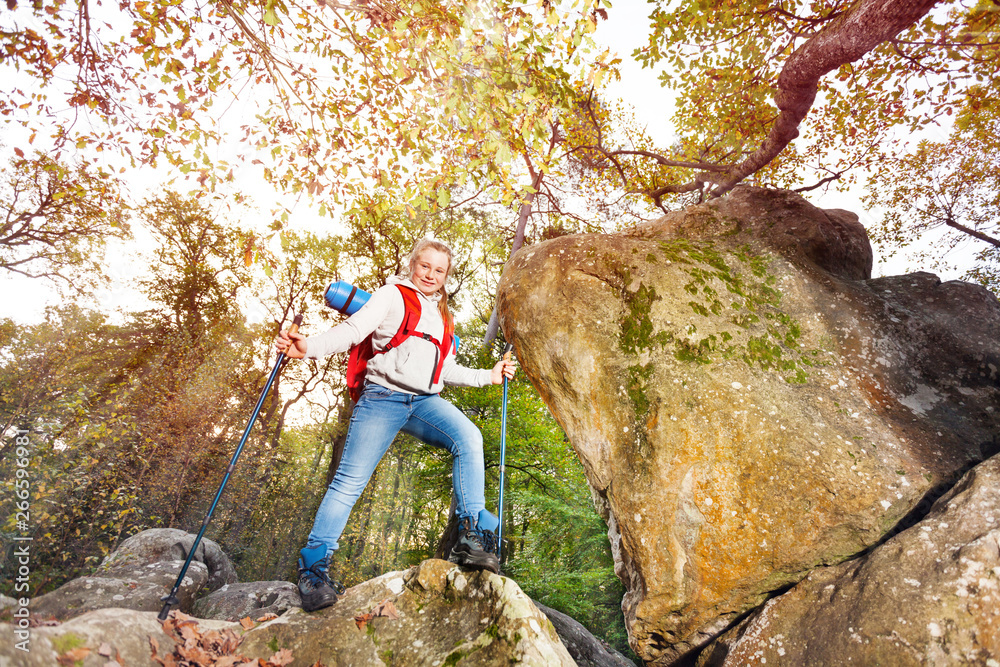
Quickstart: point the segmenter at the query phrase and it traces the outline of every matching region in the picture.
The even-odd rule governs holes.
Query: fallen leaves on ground
[[[97,654],[107,659],[104,666],[105,667],[112,667],[116,666],[120,667],[125,664],[118,650],[113,647],[107,642],[103,642],[98,649]]]
[[[52,627],[61,625],[61,621],[54,618],[41,619],[34,615],[29,618],[29,627]]]
[[[57,657],[57,663],[62,666],[71,667],[75,665],[78,661],[82,662],[86,657],[90,653],[91,649],[84,647],[78,647],[62,654]]]
[[[359,629],[364,630],[367,624],[377,617],[384,617],[395,620],[399,618],[399,614],[390,598],[386,598],[377,605],[369,612],[355,617],[354,619]]]
[[[163,631],[176,642],[172,652],[161,656],[159,644],[153,636],[149,638],[153,660],[164,667],[284,667],[294,660],[292,652],[287,648],[277,651],[267,660],[260,658],[248,658],[236,652],[241,640],[233,629],[203,631],[199,626],[197,619],[174,610],[163,624]],[[256,626],[249,618],[244,618],[239,624],[246,630]],[[312,667],[324,667],[318,663]]]

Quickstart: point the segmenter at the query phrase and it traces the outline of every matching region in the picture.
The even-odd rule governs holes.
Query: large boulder
[[[143,531],[127,539],[105,558],[95,573],[112,572],[120,568],[157,562],[185,561],[197,536],[179,529],[157,528]],[[235,569],[230,560],[217,543],[210,539],[202,537],[192,561],[205,564],[209,575],[206,586],[209,591],[215,591],[228,584],[236,583],[238,579]]]
[[[774,593],[803,579],[813,568],[838,563],[874,545],[930,493],[997,449],[1000,426],[1000,304],[984,289],[964,283],[942,283],[930,274],[870,281],[871,253],[863,227],[846,211],[822,211],[795,194],[743,187],[727,196],[620,234],[567,236],[523,249],[509,263],[500,282],[498,306],[502,327],[526,373],[568,435],[582,461],[597,504],[607,520],[617,572],[627,587],[623,607],[633,649],[653,664],[671,664],[691,654]]]
[[[196,600],[191,613],[198,618],[236,621],[246,617],[255,620],[271,614],[279,615],[293,607],[301,607],[301,598],[297,585],[284,581],[266,581],[229,584]]]
[[[496,665],[519,664],[546,667],[575,665],[552,625],[513,580],[484,571],[468,572],[446,561],[430,559],[404,572],[391,572],[351,588],[334,606],[312,614],[291,612],[245,635],[242,646],[247,655],[263,657],[275,648],[288,648],[301,664],[310,665],[317,660],[328,665],[400,664],[409,666],[456,665]]]
[[[64,623],[45,624],[31,628],[28,642],[21,651],[13,641],[0,642],[0,665],[22,667],[53,667],[59,665],[73,665],[77,667],[162,667],[163,663],[152,659],[153,646],[157,646],[158,655],[172,652],[178,644],[177,638],[168,633],[152,611],[142,612],[118,608],[108,608],[90,611]],[[239,628],[237,624],[214,621],[199,621],[200,632],[208,632]],[[0,629],[6,638],[12,636],[10,625],[0,622]]]
[[[102,562],[91,575],[74,579],[55,590],[32,600],[31,611],[36,618],[66,620],[91,610],[118,607],[142,611],[160,610],[163,605],[161,598],[172,590],[196,536],[177,529],[150,529],[128,538]],[[215,542],[203,538],[177,593],[179,610],[190,611],[196,598],[203,589],[214,590],[237,581],[235,570],[229,559]]]
[[[700,667],[757,664],[812,665],[981,665],[1000,664],[1000,455],[973,469],[937,503],[921,523],[893,537],[868,555],[832,567],[816,570],[790,591],[770,601],[704,651],[699,660]]]

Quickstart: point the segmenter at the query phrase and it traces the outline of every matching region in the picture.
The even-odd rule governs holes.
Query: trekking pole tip
[[[163,607],[158,615],[158,619],[162,622],[167,620],[171,607],[179,603],[179,599],[172,593],[160,599],[165,602]]]

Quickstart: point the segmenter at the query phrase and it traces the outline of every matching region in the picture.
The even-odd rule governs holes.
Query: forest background
[[[0,261],[6,275],[0,331],[4,585],[9,587],[14,536],[33,536],[32,594],[39,595],[91,569],[124,538],[148,527],[198,527],[273,362],[273,334],[299,312],[313,334],[338,321],[321,303],[324,287],[343,278],[371,291],[402,269],[413,241],[430,234],[452,243],[459,260],[449,285],[458,313],[462,363],[491,367],[503,342],[491,310],[499,272],[516,248],[572,232],[610,232],[724,193],[740,182],[798,190],[818,204],[860,212],[883,260],[907,251],[907,262],[880,270],[931,269],[998,289],[1000,158],[997,121],[998,6],[992,2],[875,2],[550,2],[216,2],[38,0],[29,5],[10,0],[0,14],[3,44],[3,219]],[[628,650],[605,525],[593,508],[580,461],[532,387],[519,377],[511,385],[507,449],[504,570],[534,599],[573,616],[619,649]],[[294,579],[295,560],[334,464],[350,407],[343,388],[343,358],[286,365],[207,532],[232,557],[242,580]],[[348,585],[434,555],[451,503],[449,456],[401,436],[382,462],[352,516],[334,567]],[[500,389],[447,390],[447,394],[484,432],[489,499],[498,496]],[[30,519],[19,522],[12,434],[20,428],[31,434]]]

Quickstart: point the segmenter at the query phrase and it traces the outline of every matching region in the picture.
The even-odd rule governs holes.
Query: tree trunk
[[[452,495],[447,524],[436,549],[434,557],[440,559],[446,559],[457,541],[457,518],[456,514],[457,508],[457,499],[453,491]]]
[[[393,480],[393,486],[391,494],[385,504],[386,508],[385,520],[382,528],[380,540],[375,545],[376,550],[372,560],[379,562],[383,570],[385,566],[384,560],[388,553],[388,546],[390,535],[394,528],[398,531],[401,527],[398,520],[397,504],[404,470],[404,456],[397,454],[395,472]]]
[[[347,405],[342,405],[338,413],[338,420],[342,425],[341,434],[334,439],[331,460],[327,471],[326,482],[327,487],[331,483],[342,458],[351,416],[355,405],[354,401],[350,401]]]
[[[534,200],[543,180],[543,173],[540,171],[533,175],[532,190],[525,195],[520,206],[518,222],[511,251],[507,263],[524,244],[526,224],[532,208]],[[499,329],[498,315],[495,302],[484,338],[484,345],[489,347],[495,339]]]
[[[528,531],[529,525],[531,523],[530,519],[526,519],[521,528],[521,533],[518,547],[517,552],[520,553],[524,551],[525,545],[526,535]]]
[[[405,528],[398,532],[394,546],[393,553],[393,561],[398,563],[399,561],[401,546],[412,539],[412,532],[416,523],[417,513],[409,511],[409,504],[407,504],[401,517],[401,523],[405,523]]]
[[[360,523],[354,552],[351,559],[354,569],[360,569],[359,564],[364,554],[367,541],[368,526],[370,525],[374,502],[371,493],[361,495],[359,499],[365,507],[363,511],[363,519]],[[371,488],[372,481],[377,481],[377,471],[369,481],[369,488]]]

